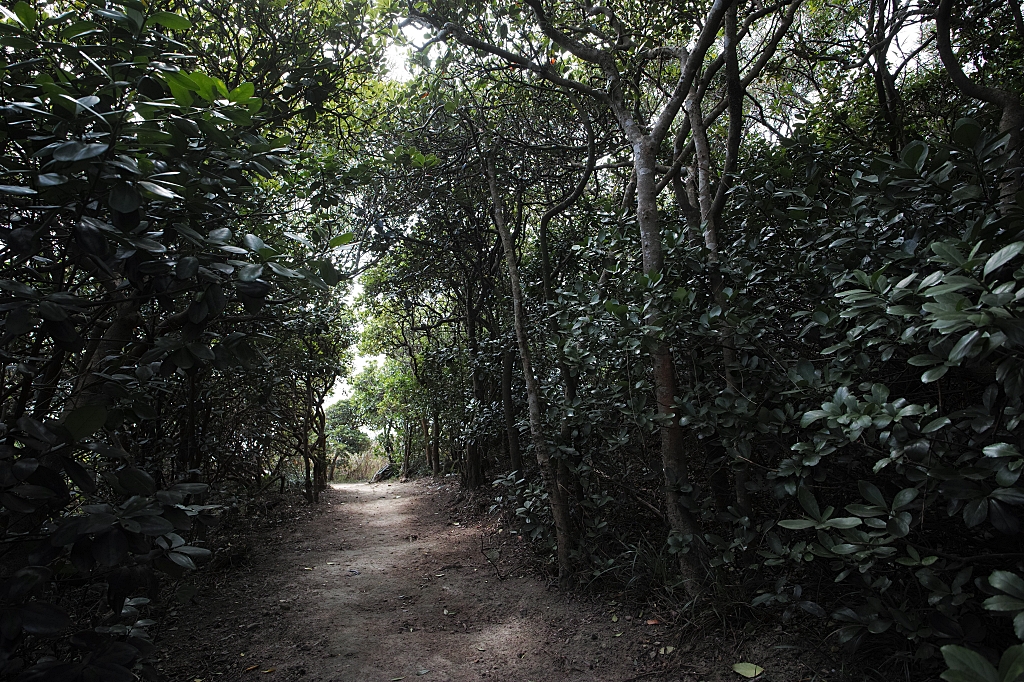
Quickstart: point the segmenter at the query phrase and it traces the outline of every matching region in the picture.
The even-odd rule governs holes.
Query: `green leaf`
[[[865,481],[858,481],[858,485],[859,491],[863,497],[877,507],[889,508],[880,490],[872,483]]]
[[[992,587],[1015,597],[1024,601],[1024,579],[1017,575],[1011,572],[1002,570],[995,570],[989,577],[989,583]]]
[[[947,373],[949,368],[947,365],[943,364],[935,367],[923,373],[921,379],[922,383],[931,383],[940,379]]]
[[[12,195],[23,196],[33,195],[37,194],[37,190],[28,187],[9,185],[0,185],[0,193]]]
[[[986,599],[983,603],[984,608],[991,611],[1010,612],[1017,612],[1024,611],[1024,600],[1007,595],[996,595]]]
[[[255,90],[254,84],[250,82],[246,82],[241,84],[237,87],[230,91],[228,98],[231,102],[238,104],[247,103],[249,99],[253,97]]]
[[[77,442],[91,435],[103,426],[106,420],[108,412],[104,405],[93,404],[80,407],[71,412],[64,420],[63,425]]]
[[[812,410],[806,412],[802,415],[800,425],[802,428],[806,428],[818,420],[829,416],[829,413],[823,410]]]
[[[821,514],[819,506],[812,492],[805,486],[801,486],[798,491],[798,500],[805,511],[809,516],[817,521],[821,521]]]
[[[152,477],[146,472],[140,469],[133,467],[128,467],[116,472],[117,481],[124,488],[133,494],[142,495],[150,495],[155,492],[156,486]]]
[[[196,567],[192,559],[186,554],[175,551],[168,553],[169,558],[177,564],[189,570],[195,570]]]
[[[158,24],[173,30],[188,30],[192,25],[190,21],[184,17],[170,12],[162,11],[153,13],[146,22],[148,26],[154,23]]]
[[[86,143],[76,140],[63,143],[53,150],[53,159],[57,161],[68,162],[73,162],[93,158],[102,154],[108,149],[109,145],[101,143]]]
[[[748,679],[754,678],[760,675],[764,672],[764,668],[748,662],[740,662],[733,664],[732,669],[737,673]]]
[[[38,16],[34,8],[22,1],[18,1],[13,8],[14,13],[23,25],[30,30],[34,29],[37,21]]]
[[[846,543],[841,544],[837,544],[830,548],[831,552],[837,555],[845,555],[852,554],[860,549],[857,545]]]
[[[954,346],[951,350],[948,357],[948,362],[958,364],[969,352],[981,335],[981,330],[973,330],[962,337]]]
[[[778,525],[782,527],[793,530],[798,530],[816,527],[816,522],[808,519],[788,519],[786,520],[779,520]]]
[[[331,239],[329,243],[329,247],[333,248],[349,244],[353,241],[354,237],[354,233],[344,233],[346,234],[339,235]]]
[[[1006,649],[1001,657],[999,669],[1000,682],[1017,682],[1024,673],[1024,645],[1015,645]]]
[[[905,507],[915,500],[918,496],[920,491],[916,488],[906,488],[897,493],[894,499],[892,507],[894,511]]]
[[[902,162],[914,169],[915,172],[920,173],[927,158],[929,149],[927,144],[919,140],[915,140],[907,145],[903,150],[901,156]]]
[[[947,417],[940,417],[930,421],[930,422],[921,429],[921,434],[928,434],[943,428],[951,423],[951,420]]]
[[[138,191],[131,184],[124,182],[119,182],[112,187],[109,194],[108,201],[110,207],[119,212],[124,213],[131,213],[137,210],[141,206],[142,198]]]
[[[950,677],[944,672],[940,677],[951,682],[958,680],[969,680],[973,682],[1001,682],[996,669],[983,657],[975,651],[956,645],[941,646],[941,652],[946,663],[950,670],[962,673],[963,677]]]
[[[984,447],[982,451],[986,457],[1019,457],[1020,453],[1017,447],[1013,445],[1004,442],[1000,442]]]
[[[992,255],[986,262],[984,269],[984,275],[987,276],[992,272],[1008,262],[1024,250],[1024,242],[1015,242],[1004,247]]]
[[[138,186],[148,194],[160,200],[169,200],[180,199],[180,196],[163,186],[158,184],[146,181],[139,181]]]
[[[825,522],[826,527],[842,529],[847,529],[859,526],[863,523],[861,519],[853,517],[841,517],[831,519]]]

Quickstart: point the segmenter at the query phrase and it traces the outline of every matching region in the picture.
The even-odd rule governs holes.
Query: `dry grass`
[[[368,481],[387,462],[387,458],[381,453],[371,450],[368,450],[351,455],[343,467],[339,465],[334,477],[334,482],[353,482]]]

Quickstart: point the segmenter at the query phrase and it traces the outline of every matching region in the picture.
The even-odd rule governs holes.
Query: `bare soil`
[[[212,682],[298,680],[305,682],[448,681],[508,680],[517,682],[666,680],[689,682],[745,679],[731,670],[733,662],[750,661],[767,669],[759,680],[816,680],[833,679],[779,628],[720,628],[703,633],[681,624],[674,614],[647,613],[611,600],[568,596],[555,591],[548,578],[534,571],[523,541],[496,526],[495,519],[458,507],[455,487],[427,480],[398,483],[333,485],[319,507],[293,507],[288,520],[218,548],[216,564],[201,571],[196,596],[161,618],[164,627],[157,637],[158,669],[173,682]]]

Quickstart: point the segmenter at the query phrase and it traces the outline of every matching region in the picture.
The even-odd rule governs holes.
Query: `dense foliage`
[[[224,500],[297,478],[310,504],[337,471],[373,452],[403,473],[458,474],[463,485],[491,492],[495,506],[529,538],[564,590],[622,586],[703,609],[726,603],[782,620],[807,619],[847,648],[867,651],[879,677],[1014,682],[1024,671],[1024,570],[1020,523],[1024,376],[1024,197],[1021,168],[1024,19],[1016,2],[623,2],[598,7],[575,2],[314,2],[258,0],[185,6],[114,2],[10,5],[1,23],[2,360],[0,657],[4,672],[32,679],[126,679],[147,667],[146,601],[205,556],[204,533]],[[347,364],[358,326],[362,354],[385,356],[353,377],[344,400],[324,408]],[[407,79],[387,78],[387,51],[408,53]]]
[[[428,33],[412,60],[418,68],[394,114],[404,122],[375,142],[394,151],[369,195],[391,230],[390,250],[364,278],[370,347],[405,363],[422,396],[404,400],[409,414],[431,416],[456,445],[452,460],[467,486],[495,477],[497,503],[550,560],[563,586],[613,583],[656,588],[685,601],[741,598],[753,608],[791,618],[824,619],[839,644],[884,652],[876,667],[924,677],[950,665],[947,679],[1016,679],[1021,664],[1024,609],[1019,531],[1022,364],[1020,295],[1024,242],[1019,174],[1021,24],[1016,6],[897,3],[837,7],[797,3],[651,7],[627,2],[607,7],[533,1],[522,4],[419,2],[410,21]]]
[[[129,0],[115,4],[13,5],[0,27],[4,50],[2,76],[3,258],[0,268],[3,380],[0,460],[4,569],[0,670],[39,679],[132,679],[150,649],[145,606],[164,578],[176,579],[211,553],[202,544],[206,527],[215,523],[222,495],[259,490],[295,456],[305,461],[307,493],[313,499],[324,482],[326,454],[323,400],[345,368],[345,350],[351,342],[352,318],[334,304],[345,256],[337,249],[352,239],[340,224],[323,223],[310,230],[289,213],[301,200],[302,173],[286,167],[296,150],[271,86],[263,86],[258,97],[243,68],[228,83],[197,68],[179,38],[194,36],[188,20],[166,8]],[[371,55],[335,79],[357,84]],[[73,623],[79,632],[53,641]]]

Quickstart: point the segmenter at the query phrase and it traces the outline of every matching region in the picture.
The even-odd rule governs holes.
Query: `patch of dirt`
[[[203,570],[196,597],[163,617],[156,641],[159,654],[157,668],[173,682],[213,682],[295,680],[311,682],[514,680],[518,682],[666,680],[685,682],[744,681],[732,668],[733,662],[750,661],[766,668],[771,680],[829,679],[782,630],[755,633],[694,632],[692,628],[669,626],[674,619],[640,611],[607,599],[598,602],[557,593],[546,578],[531,573],[527,551],[483,514],[468,514],[465,498],[444,483],[420,480],[403,483],[333,485],[319,507],[294,507],[294,518],[232,541],[237,557],[226,547],[217,554],[232,558]]]

